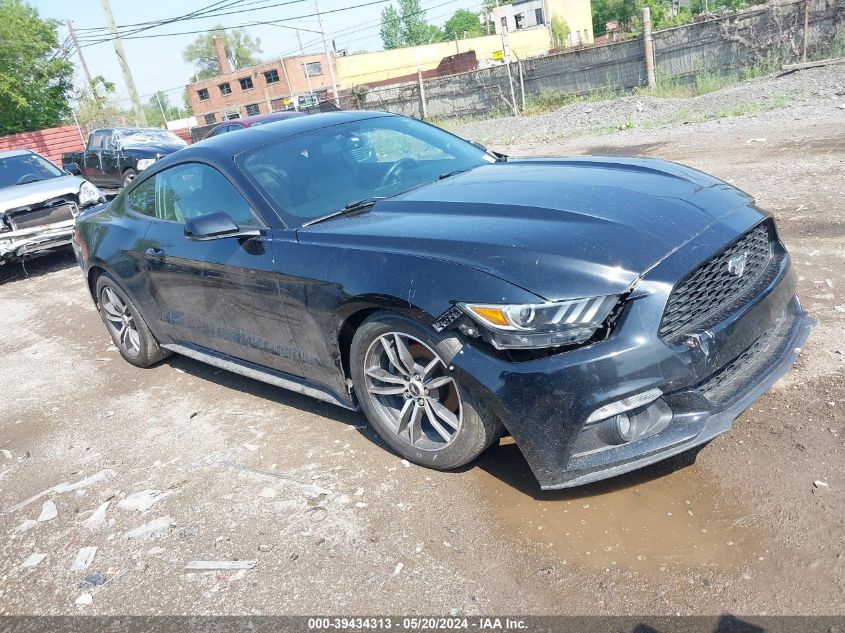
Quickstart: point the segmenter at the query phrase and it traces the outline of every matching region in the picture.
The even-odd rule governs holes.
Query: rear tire
[[[137,176],[137,172],[131,168],[127,168],[123,173],[123,188],[127,187],[135,178]]]
[[[458,382],[449,366],[461,346],[453,339],[447,339],[422,326],[412,319],[391,312],[381,311],[370,316],[356,331],[351,345],[350,360],[352,379],[357,397],[365,414],[373,428],[394,451],[406,459],[420,465],[439,470],[455,469],[474,460],[502,435],[502,424],[471,390]]]
[[[110,275],[103,273],[97,280],[96,291],[98,310],[115,345],[124,359],[131,364],[140,367],[148,367],[170,356],[172,352],[162,349],[135,306]]]

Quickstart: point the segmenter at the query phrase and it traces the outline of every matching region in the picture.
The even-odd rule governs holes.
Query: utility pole
[[[650,11],[650,7],[646,6],[642,8],[641,20],[643,31],[645,65],[648,85],[651,90],[654,90],[656,86],[652,29]]]
[[[123,74],[126,85],[139,125],[143,126],[147,125],[145,114],[135,85],[117,29],[111,9],[109,0],[101,0],[106,20],[112,36],[112,40],[116,55]]]
[[[157,101],[164,120],[165,126],[166,129],[168,125],[168,121],[166,113],[161,100],[160,97],[159,92],[156,92],[155,95]]]
[[[86,62],[78,42],[76,32],[70,19],[67,19],[66,23],[68,30],[81,64],[87,83],[86,85],[88,90],[92,90],[92,79]]]
[[[338,90],[334,66],[334,59],[329,50],[324,27],[319,7],[318,0],[315,0],[315,7],[325,52],[329,66],[330,77],[332,84],[332,88],[335,104],[338,104],[339,99]]]

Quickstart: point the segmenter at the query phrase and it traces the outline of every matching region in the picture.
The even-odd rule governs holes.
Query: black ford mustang
[[[791,365],[814,322],[801,310],[789,259],[769,215],[755,207],[750,197],[723,182],[684,166],[652,160],[584,157],[538,160],[507,159],[422,122],[382,113],[331,113],[279,122],[198,143],[148,167],[112,204],[79,217],[73,243],[96,306],[125,360],[143,368],[174,352],[347,407],[362,408],[373,427],[398,454],[425,466],[449,470],[472,461],[505,431],[513,436],[543,488],[573,486],[637,468],[704,443],[720,433]]]

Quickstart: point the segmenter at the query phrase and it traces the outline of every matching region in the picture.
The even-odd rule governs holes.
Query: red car
[[[245,128],[253,127],[277,121],[296,117],[305,116],[305,113],[296,111],[286,111],[252,116],[236,119],[228,120],[213,128],[203,139],[214,137],[233,131]]]

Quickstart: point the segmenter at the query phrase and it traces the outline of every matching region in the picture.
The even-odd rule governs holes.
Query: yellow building
[[[511,38],[523,29],[527,29],[540,25],[550,25],[556,19],[564,20],[569,30],[566,46],[575,46],[593,43],[592,12],[590,0],[514,0],[513,4],[501,5],[493,10],[494,22],[498,34],[506,27]]]
[[[445,57],[474,50],[480,67],[487,66],[502,58],[502,38],[500,34],[453,41],[367,53],[339,56],[335,58],[338,83],[342,89],[405,76],[417,72],[418,66],[424,71],[435,69]],[[523,59],[547,53],[551,46],[550,36],[546,27],[540,27],[511,32],[508,39],[511,53],[516,58]],[[582,0],[564,0],[578,3]],[[589,0],[584,0],[589,10]]]

